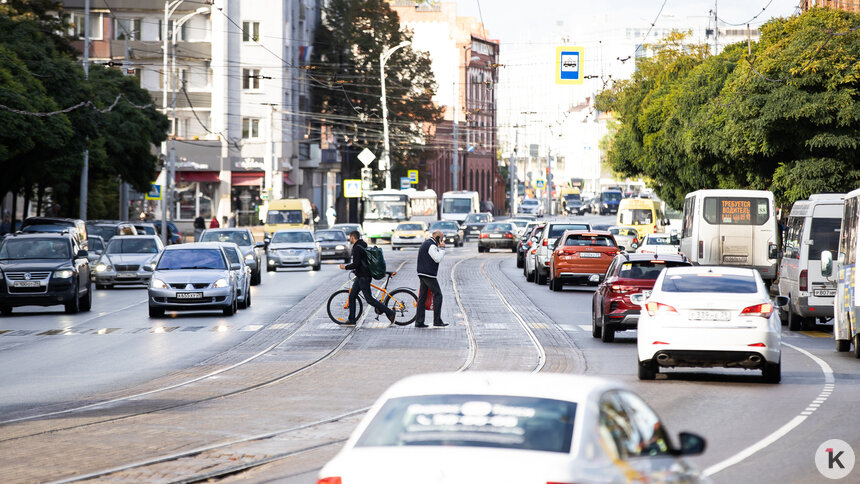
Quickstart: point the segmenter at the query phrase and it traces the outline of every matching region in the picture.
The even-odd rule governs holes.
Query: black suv
[[[66,312],[72,314],[81,311],[90,311],[93,291],[88,262],[88,254],[71,233],[63,233],[47,233],[17,234],[4,239],[0,248],[0,314],[9,315],[13,307],[30,305],[47,306],[63,304]]]

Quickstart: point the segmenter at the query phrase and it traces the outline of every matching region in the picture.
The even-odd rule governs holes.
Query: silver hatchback
[[[274,232],[266,252],[267,264],[267,271],[275,271],[280,267],[312,267],[312,270],[317,271],[321,269],[321,249],[312,232],[304,229],[287,229]]]
[[[129,235],[127,236],[115,236],[110,239],[104,252],[96,263],[93,277],[97,288],[102,289],[117,285],[147,284],[153,272],[143,269],[147,266],[149,269],[163,249],[162,241],[156,236],[150,235]]]
[[[148,291],[149,317],[162,317],[166,310],[186,311],[211,310],[222,310],[225,316],[231,316],[237,311],[238,291],[236,278],[233,271],[241,270],[241,264],[231,264],[223,248],[220,243],[194,243],[168,246],[161,254],[154,267],[144,266],[153,271]]]

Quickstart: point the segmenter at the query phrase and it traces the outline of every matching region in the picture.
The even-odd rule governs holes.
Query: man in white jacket
[[[425,328],[429,326],[425,324],[425,305],[428,290],[432,291],[433,302],[434,322],[433,326],[440,327],[449,326],[441,320],[441,312],[443,297],[437,278],[439,264],[445,253],[443,235],[441,231],[434,231],[430,239],[426,240],[419,249],[417,263],[417,270],[420,282],[415,328]]]

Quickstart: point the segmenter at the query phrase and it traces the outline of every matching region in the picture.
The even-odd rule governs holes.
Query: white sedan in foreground
[[[457,483],[530,484],[590,482],[700,482],[699,474],[680,456],[701,454],[704,450],[705,440],[694,434],[680,433],[680,446],[674,445],[659,418],[642,399],[623,386],[604,379],[558,374],[497,373],[466,372],[417,375],[405,379],[391,386],[373,406],[340,452],[320,472],[317,484]]]
[[[639,365],[639,380],[653,380],[661,367],[717,367],[751,369],[761,369],[765,382],[778,383],[781,377],[781,326],[772,300],[758,272],[752,269],[718,266],[668,267],[659,276],[649,297],[634,295],[630,299],[643,307],[638,324],[637,342]],[[776,305],[787,305],[787,298],[781,296],[776,298]]]

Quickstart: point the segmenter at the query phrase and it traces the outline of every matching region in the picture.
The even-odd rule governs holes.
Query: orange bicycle
[[[386,272],[387,277],[382,287],[370,283],[371,291],[376,290],[374,296],[387,307],[395,311],[395,318],[394,323],[401,326],[410,325],[417,317],[417,296],[410,288],[401,287],[388,291],[389,282],[396,272]],[[350,289],[342,289],[335,292],[330,296],[327,305],[328,314],[332,321],[338,324],[344,324],[348,321],[349,313],[349,297],[354,276],[353,274],[346,283],[350,285]],[[355,299],[357,305],[355,313],[356,320],[362,315],[364,303],[360,297]],[[375,308],[374,309],[378,317],[382,312]]]

